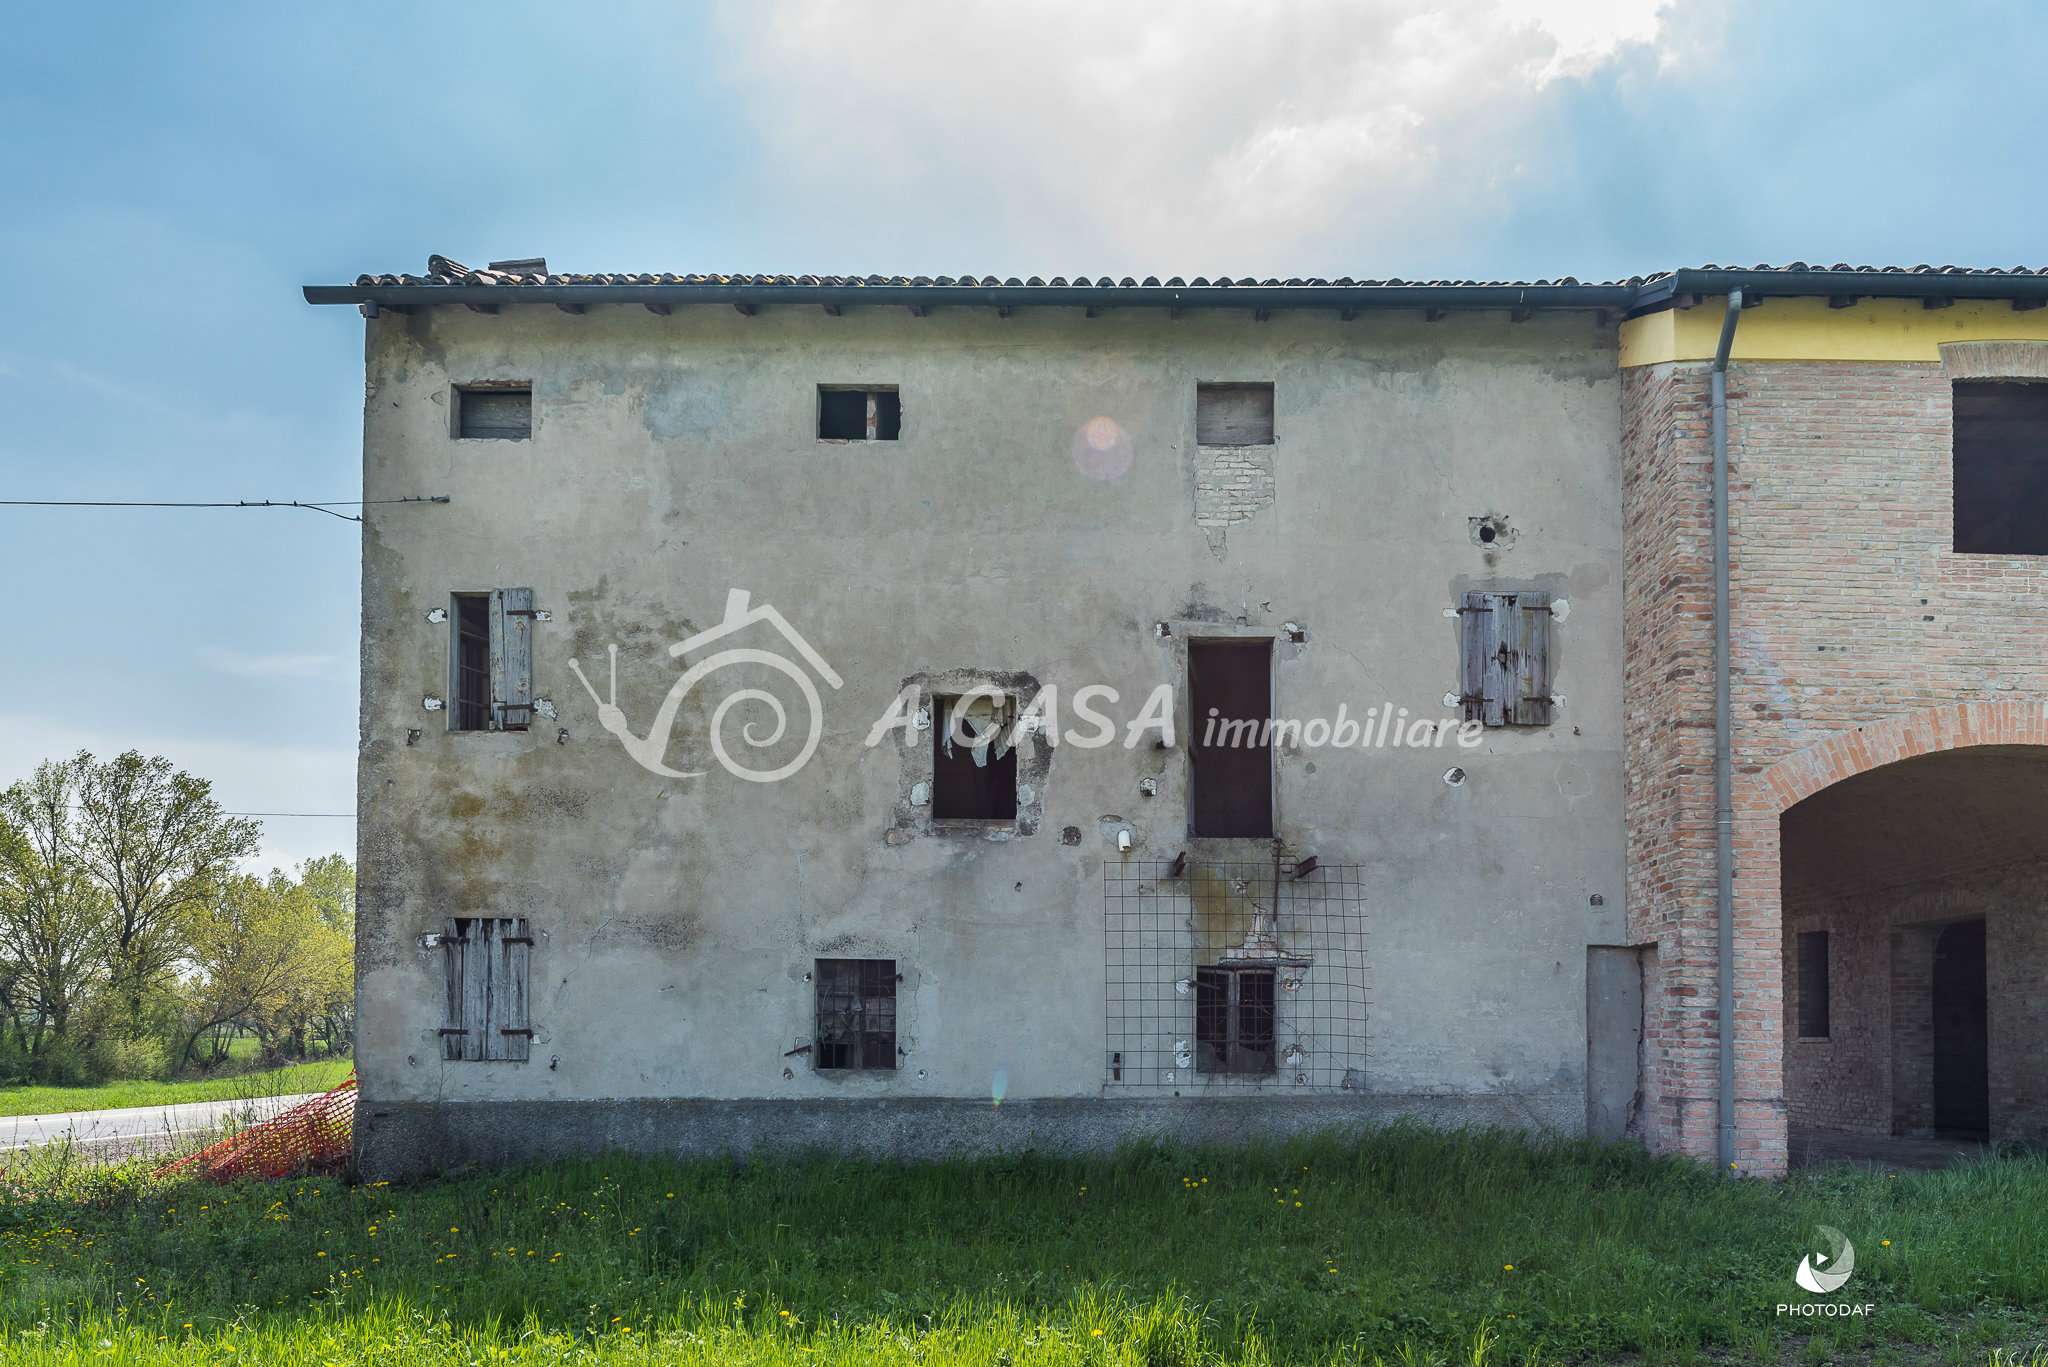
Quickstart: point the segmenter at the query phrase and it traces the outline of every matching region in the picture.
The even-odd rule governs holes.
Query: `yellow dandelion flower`
[[[1512,1272],[1516,1269],[1512,1263],[1504,1264],[1504,1271],[1508,1272]]]
[[[1103,1336],[1104,1332],[1100,1327],[1091,1330],[1091,1337],[1099,1338]]]
[[[1892,1241],[1887,1238],[1881,1240],[1881,1246],[1890,1248]]]

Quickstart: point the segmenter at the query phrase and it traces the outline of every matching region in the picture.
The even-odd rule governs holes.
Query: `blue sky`
[[[360,319],[302,303],[299,284],[422,267],[429,251],[469,260],[543,254],[559,269],[1067,274],[1138,273],[1607,278],[1697,262],[1826,261],[2047,265],[2048,188],[2039,173],[2048,22],[2019,4],[1767,4],[1728,0],[1465,0],[1429,5],[781,4],[701,7],[455,6],[43,6],[15,13],[0,99],[0,254],[7,271],[0,330],[0,498],[353,498],[359,488]],[[211,778],[234,810],[344,812],[354,805],[356,527],[308,512],[0,510],[0,574],[13,592],[0,674],[0,783],[73,748],[156,750]],[[348,820],[269,820],[265,857],[280,862],[354,845]]]

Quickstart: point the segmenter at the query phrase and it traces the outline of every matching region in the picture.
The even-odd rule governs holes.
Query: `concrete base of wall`
[[[585,1101],[359,1102],[356,1114],[357,1160],[365,1179],[412,1179],[472,1166],[505,1166],[575,1155],[627,1152],[690,1158],[817,1150],[882,1158],[941,1158],[1033,1150],[1074,1153],[1104,1152],[1128,1143],[1227,1144],[1324,1132],[1356,1133],[1406,1119],[1438,1127],[1492,1127],[1571,1134],[1584,1130],[1585,1095],[1577,1090],[1521,1094],[1332,1096],[1230,1099],[1061,1099],[990,1103],[969,1100],[741,1101],[642,1099]]]

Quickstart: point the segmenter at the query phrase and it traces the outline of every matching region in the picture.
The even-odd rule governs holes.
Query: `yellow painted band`
[[[1820,298],[1769,298],[1753,311],[1746,309],[1737,331],[1732,354],[1736,360],[1879,361],[1939,361],[1939,344],[1960,341],[2048,340],[2048,311],[2015,311],[2007,300],[1959,301],[1947,308],[1927,309],[1917,300],[1875,299],[1836,309]],[[1725,306],[1718,301],[1686,309],[1672,309],[1623,321],[1620,327],[1620,364],[1625,368],[1669,362],[1711,360],[1717,345]]]

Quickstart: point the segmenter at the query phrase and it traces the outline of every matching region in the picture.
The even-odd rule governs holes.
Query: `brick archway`
[[[1841,781],[1905,759],[1978,746],[2048,746],[2048,701],[2024,700],[1946,704],[1864,724],[1782,756],[1767,767],[1737,774],[1734,797],[1736,977],[1737,1166],[1744,1172],[1778,1176],[1787,1167],[1787,1119],[1783,1083],[1784,1056],[1782,935],[1783,919],[1780,817],[1790,807]]]

